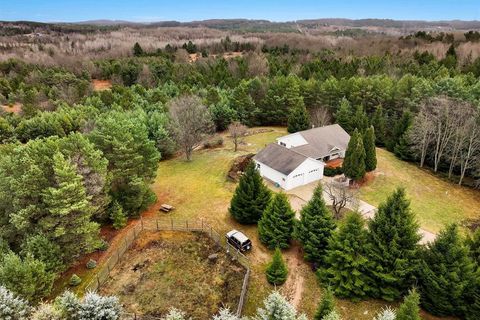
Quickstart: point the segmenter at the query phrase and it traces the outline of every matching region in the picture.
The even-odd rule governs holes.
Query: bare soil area
[[[103,294],[116,294],[128,312],[144,315],[160,316],[165,315],[171,307],[175,307],[186,312],[193,319],[208,319],[222,307],[228,307],[235,312],[240,294],[245,270],[239,265],[231,261],[223,250],[215,246],[211,239],[200,233],[166,232],[143,232],[110,274],[110,278],[99,291]],[[208,259],[211,254],[218,255],[214,261]]]
[[[92,82],[93,87],[94,91],[100,91],[107,90],[111,89],[112,85],[111,81],[109,80],[105,80],[93,79]]]
[[[4,112],[18,114],[21,112],[22,108],[21,104],[20,103],[16,103],[12,105],[1,105],[1,108]]]

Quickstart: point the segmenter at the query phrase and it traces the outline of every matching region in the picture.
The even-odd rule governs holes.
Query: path
[[[302,297],[304,286],[304,278],[301,273],[301,266],[304,262],[300,247],[298,243],[295,243],[288,251],[284,253],[284,254],[289,272],[289,274],[286,282],[282,289],[282,293],[286,296],[290,303],[296,307],[299,307]]]
[[[307,184],[288,191],[288,193],[291,203],[293,209],[298,213],[305,203],[307,203],[311,198],[313,194],[314,189],[318,183],[313,181],[313,183]],[[373,218],[374,214],[377,209],[376,207],[360,199],[356,204],[352,205],[348,205],[347,208],[351,210],[358,210],[364,218],[369,219]],[[433,233],[424,229],[420,228],[419,232],[423,236],[419,243],[424,244],[430,243],[435,240],[436,234]],[[328,195],[324,192],[324,198],[327,205],[331,205],[332,202]]]

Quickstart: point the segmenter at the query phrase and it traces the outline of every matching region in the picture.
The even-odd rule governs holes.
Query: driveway
[[[290,200],[292,208],[297,212],[297,217],[302,207],[311,199],[314,190],[318,182],[312,182],[312,183],[295,188],[288,191],[287,194]],[[369,219],[373,218],[374,214],[377,209],[376,207],[362,200],[358,200],[356,204],[347,205],[347,208],[351,210],[358,210],[364,218]],[[420,241],[421,244],[426,244],[435,240],[436,236],[435,234],[423,229],[418,230],[422,236],[422,238]],[[323,196],[325,201],[330,206],[332,202],[327,194],[324,192]],[[333,178],[328,177],[324,177],[322,181],[328,181]]]

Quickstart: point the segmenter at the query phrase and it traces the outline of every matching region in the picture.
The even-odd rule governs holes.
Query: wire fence
[[[190,232],[201,232],[207,235],[214,241],[216,245],[222,247],[231,258],[237,261],[246,269],[236,312],[237,317],[241,316],[246,297],[250,275],[250,263],[248,258],[238,250],[226,241],[225,237],[221,236],[212,226],[203,220],[199,220],[193,221],[189,220],[169,219],[153,219],[145,220],[141,219],[140,222],[130,229],[122,240],[120,246],[115,251],[111,252],[106,262],[99,267],[97,273],[88,285],[86,286],[85,291],[97,291],[108,279],[111,271],[121,259],[142,231],[167,231]],[[161,318],[126,313],[122,315],[122,319],[156,320]]]

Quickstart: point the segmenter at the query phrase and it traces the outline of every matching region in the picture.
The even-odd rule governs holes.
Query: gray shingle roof
[[[350,137],[346,131],[338,124],[331,125],[320,127],[298,132],[309,144],[292,148],[293,150],[306,156],[311,157],[316,159],[321,158],[329,154],[332,149],[336,147],[342,150],[346,150]]]
[[[255,155],[253,159],[266,165],[269,167],[286,175],[288,175],[307,159],[307,157],[292,150],[279,145],[275,143],[273,143],[266,146],[265,148]]]

